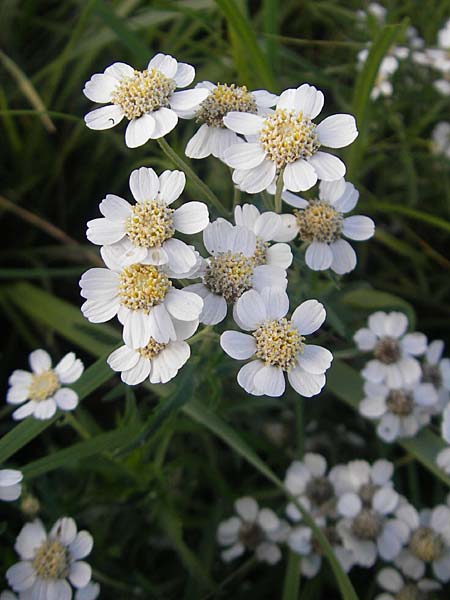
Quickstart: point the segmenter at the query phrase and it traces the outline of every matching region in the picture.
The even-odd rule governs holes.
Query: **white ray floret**
[[[166,265],[174,273],[185,273],[194,267],[197,261],[196,252],[184,242],[174,237],[175,233],[194,234],[204,230],[209,222],[208,208],[203,202],[188,202],[175,209],[170,206],[178,199],[185,186],[185,174],[180,171],[165,171],[158,177],[153,169],[142,167],[131,173],[129,182],[131,191],[137,203],[133,206],[121,197],[110,194],[101,202],[99,208],[104,217],[88,221],[87,236],[93,244],[113,246],[123,255],[123,267],[135,263],[158,265]]]
[[[388,567],[381,570],[377,575],[376,579],[378,584],[384,591],[384,592],[376,596],[374,600],[432,600],[433,596],[432,592],[440,591],[441,587],[439,583],[431,579],[422,578],[416,582],[409,579],[405,579],[395,568]]]
[[[318,126],[312,121],[321,112],[324,102],[323,92],[305,83],[296,89],[285,90],[278,100],[275,111],[267,116],[263,116],[241,112],[230,112],[224,119],[225,125],[234,132],[247,136],[252,140],[230,146],[223,155],[223,160],[234,170],[233,181],[242,190],[249,193],[257,193],[270,188],[277,176],[282,173],[284,188],[291,191],[303,191],[311,188],[318,179],[332,181],[342,178],[346,171],[344,163],[334,155],[322,151],[321,147],[339,148],[347,146],[354,141],[358,134],[354,117],[343,113],[326,117]]]
[[[406,333],[408,326],[408,319],[403,313],[397,312],[386,313],[378,311],[369,316],[368,323],[368,328],[363,328],[357,331],[353,338],[359,349],[366,352],[373,351],[374,358],[368,362],[362,371],[362,376],[367,380],[373,383],[385,384],[391,388],[399,388],[417,383],[421,376],[421,369],[420,364],[416,357],[424,354],[427,347],[427,337],[421,332]]]
[[[208,96],[208,90],[200,88],[176,92],[176,88],[184,88],[192,83],[195,75],[195,68],[185,63],[179,63],[172,56],[159,53],[152,58],[144,71],[139,71],[124,63],[115,63],[108,67],[100,74],[94,74],[85,85],[83,92],[92,101],[107,105],[89,112],[85,117],[86,125],[91,129],[100,130],[109,129],[120,123],[125,118],[129,121],[125,134],[126,146],[133,148],[145,144],[148,140],[161,138],[174,129],[178,121],[178,115],[196,106]]]
[[[93,546],[92,536],[85,530],[78,532],[74,519],[64,517],[57,521],[48,535],[39,519],[24,525],[16,540],[15,549],[22,560],[8,569],[6,576],[9,584],[13,590],[20,593],[20,598],[24,598],[50,600],[54,598],[60,600],[72,600],[72,586],[77,589],[85,588],[91,580],[91,567],[82,559],[89,555]]]
[[[33,415],[35,419],[43,420],[51,418],[55,414],[57,409],[68,411],[74,410],[78,404],[78,396],[75,391],[65,386],[76,382],[82,374],[84,369],[82,361],[72,352],[64,356],[53,369],[50,355],[41,348],[32,352],[29,357],[31,372],[16,369],[9,378],[9,387],[6,399],[9,404],[22,405],[13,412],[12,417],[17,420]]]
[[[100,586],[98,583],[90,581],[85,587],[76,590],[74,600],[95,600],[99,597],[100,593]]]
[[[0,469],[0,501],[15,501],[20,497],[22,489],[21,483],[23,476],[20,471],[12,469]]]
[[[330,366],[333,358],[331,352],[323,347],[305,343],[305,337],[318,330],[325,320],[326,314],[324,307],[316,300],[307,300],[295,309],[290,319],[286,318],[289,307],[289,298],[281,288],[268,287],[259,292],[255,290],[246,291],[237,302],[234,311],[234,319],[239,326],[250,334],[233,331],[226,331],[221,335],[220,343],[225,352],[234,359],[243,360],[254,358],[240,369],[237,378],[239,384],[248,394],[280,397],[285,392],[285,373],[293,388],[302,396],[310,397],[319,393],[325,384],[325,372]]]

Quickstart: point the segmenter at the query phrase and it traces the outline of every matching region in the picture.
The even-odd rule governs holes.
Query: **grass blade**
[[[291,550],[289,553],[284,580],[282,600],[299,600],[300,582],[300,567],[301,557]]]

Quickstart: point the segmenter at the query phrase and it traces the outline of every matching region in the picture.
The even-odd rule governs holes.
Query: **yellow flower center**
[[[45,400],[54,394],[59,389],[60,383],[56,374],[52,369],[38,374],[34,374],[29,388],[29,399],[37,402]]]
[[[120,274],[119,293],[122,305],[132,310],[137,310],[141,309],[147,311],[152,307],[161,303],[164,299],[168,291],[171,286],[171,282],[166,274],[154,266],[138,264],[134,264],[124,268]]]
[[[297,361],[297,355],[303,352],[304,348],[304,338],[293,324],[285,318],[281,318],[280,320],[269,320],[252,333],[256,340],[256,356],[268,364],[282,368],[285,371],[290,371],[295,365]]]
[[[135,70],[133,76],[124,78],[116,87],[112,94],[111,100],[113,104],[118,105],[129,120],[139,118],[144,114],[169,106],[169,97],[177,87],[175,81],[165,76],[161,71],[152,68],[141,71]]]
[[[32,562],[32,565],[38,577],[45,580],[56,579],[62,579],[68,576],[69,572],[69,561],[67,548],[62,545],[58,540],[52,540],[48,539],[38,549]]]
[[[381,531],[382,523],[380,516],[372,510],[364,507],[354,519],[352,525],[352,533],[357,537],[364,540],[376,540]]]
[[[321,201],[310,201],[308,206],[302,210],[295,211],[299,231],[298,235],[302,241],[310,243],[314,241],[325,243],[331,243],[339,239],[342,230],[343,222],[343,218],[342,214],[329,204]]]
[[[400,417],[404,417],[409,415],[413,412],[414,404],[413,400],[412,395],[402,390],[391,390],[387,398],[386,403],[387,408],[394,414]]]
[[[132,207],[132,213],[128,218],[126,224],[126,231],[129,238],[135,246],[147,248],[161,247],[162,243],[174,235],[175,230],[172,217],[174,210],[168,207],[161,201],[151,201],[140,204],[137,204]]]
[[[260,238],[257,238],[255,251],[252,257],[255,266],[263,265],[267,263],[267,250],[269,247],[269,243],[264,241]]]
[[[138,349],[139,354],[144,358],[151,360],[157,356],[167,345],[166,343],[160,343],[156,341],[152,336],[146,346]]]
[[[412,535],[410,540],[409,547],[412,553],[425,562],[432,562],[440,558],[444,549],[444,545],[441,536],[429,527],[424,526],[420,526]]]
[[[252,257],[247,257],[242,253],[235,253],[228,251],[210,257],[203,280],[204,284],[211,292],[223,296],[227,303],[231,304],[235,302],[243,293],[251,288],[254,264]]]
[[[309,117],[305,116],[300,112],[283,109],[277,109],[274,113],[268,116],[265,121],[260,133],[260,142],[269,160],[275,162],[277,168],[283,168],[289,163],[294,162],[299,159],[305,159],[310,157],[319,150],[320,145],[316,131],[316,126]]]
[[[257,114],[257,106],[255,100],[252,95],[245,86],[237,86],[234,84],[229,85],[225,84],[218,84],[217,86],[201,104],[197,116],[197,121],[213,127],[217,127],[224,128],[223,118],[228,112],[235,111]]]

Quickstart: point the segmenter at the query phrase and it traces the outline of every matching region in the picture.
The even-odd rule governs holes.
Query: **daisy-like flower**
[[[409,544],[398,556],[395,561],[396,566],[407,576],[415,580],[421,579],[425,573],[427,565],[431,565],[432,570],[436,578],[445,583],[450,582],[450,508],[445,505],[439,505],[431,510],[423,510],[419,513],[411,504],[403,504],[397,511],[397,516],[410,529]]]
[[[333,358],[330,351],[320,346],[305,343],[305,336],[317,331],[324,322],[326,315],[324,307],[316,300],[307,300],[295,309],[290,319],[286,318],[289,307],[289,298],[282,289],[270,287],[261,291],[251,290],[243,294],[236,304],[234,316],[235,320],[240,327],[251,334],[234,331],[227,331],[222,334],[220,340],[221,347],[231,357],[240,361],[256,357],[240,369],[237,378],[239,384],[248,394],[280,397],[285,392],[285,373],[293,388],[302,396],[310,397],[319,393],[325,384],[325,372],[330,366]]]
[[[282,173],[284,188],[295,192],[310,189],[318,179],[333,181],[344,176],[346,169],[344,163],[336,156],[319,150],[323,146],[338,148],[345,147],[354,141],[358,134],[354,117],[350,115],[340,114],[327,117],[318,126],[312,121],[321,112],[324,102],[323,93],[312,86],[304,84],[296,89],[284,90],[279,99],[274,112],[266,116],[240,112],[231,112],[222,120],[231,131],[248,136],[255,136],[256,141],[249,141],[230,146],[223,155],[224,162],[234,169],[233,181],[242,190],[249,193],[257,193],[269,188],[277,176]]]
[[[429,423],[431,411],[438,398],[435,387],[430,383],[423,383],[406,386],[391,390],[387,386],[366,381],[364,385],[365,396],[359,406],[359,413],[369,419],[379,421],[377,428],[377,435],[386,442],[392,442],[397,439],[414,437],[420,429]]]
[[[295,496],[301,505],[316,518],[322,518],[330,515],[334,513],[336,497],[334,486],[327,474],[327,464],[326,460],[322,455],[315,453],[306,453],[301,461],[296,460],[289,467],[286,473],[285,480],[285,486],[291,494]],[[302,517],[295,504],[291,502],[287,505],[286,513],[291,520],[295,522],[300,521]]]
[[[137,203],[131,206],[126,200],[109,193],[99,206],[104,217],[88,221],[87,238],[96,245],[118,245],[124,258],[124,265],[136,263],[156,265],[167,265],[173,273],[184,273],[193,268],[197,260],[195,251],[184,242],[173,237],[176,231],[185,234],[194,234],[203,230],[209,224],[208,207],[202,202],[188,202],[175,209],[169,206],[178,199],[185,186],[185,175],[180,171],[165,171],[158,177],[153,169],[142,167],[131,173],[129,182],[131,191]]]
[[[13,419],[19,420],[32,415],[37,419],[43,420],[51,418],[58,408],[64,411],[74,410],[78,404],[78,396],[75,391],[63,386],[76,382],[85,370],[82,362],[72,351],[62,358],[56,366],[52,369],[52,360],[48,353],[40,348],[32,352],[29,357],[29,362],[32,372],[21,370],[15,370],[9,378],[9,388],[7,394],[7,402],[14,405],[21,404],[23,405],[12,413]]]
[[[247,86],[238,86],[234,84],[214,84],[208,81],[204,81],[196,84],[196,89],[206,89],[209,96],[191,110],[178,115],[184,118],[195,118],[197,123],[201,124],[200,128],[188,142],[185,153],[188,157],[199,159],[212,155],[221,159],[225,150],[230,146],[241,141],[236,133],[226,128],[223,119],[229,112],[235,111],[244,113],[264,115],[277,101],[278,97],[264,90],[248,91]]]
[[[126,345],[122,346],[111,353],[107,360],[110,367],[115,371],[121,372],[121,380],[128,385],[136,385],[148,378],[151,384],[166,383],[176,376],[178,372],[190,357],[190,346],[184,340],[192,336],[198,326],[198,321],[183,322],[173,320],[177,340],[171,340],[166,343],[160,343],[151,338],[145,347],[134,349]]]
[[[354,215],[346,217],[345,214],[353,210],[358,202],[359,193],[352,184],[342,179],[332,182],[321,182],[319,188],[319,199],[308,201],[292,194],[284,195],[284,201],[300,210],[295,211],[298,238],[307,246],[305,260],[308,267],[316,271],[330,268],[338,274],[344,274],[350,272],[356,267],[357,259],[356,254],[352,247],[342,236],[357,241],[366,240],[373,236],[375,228],[373,220],[366,216]]]
[[[431,579],[421,579],[418,581],[405,580],[397,570],[392,568],[384,568],[378,574],[376,579],[378,584],[385,592],[376,596],[374,600],[431,600],[434,596],[430,594],[441,589],[441,585],[437,582]]]
[[[450,159],[450,123],[442,121],[437,123],[432,132],[432,150],[434,154],[442,155]]]
[[[286,269],[275,263],[285,260],[285,252],[269,252],[263,243],[258,244],[257,237],[254,232],[246,227],[235,226],[223,219],[218,219],[214,222],[209,224],[203,232],[203,242],[211,256],[204,262],[202,273],[202,282],[188,286],[184,289],[199,295],[203,300],[204,305],[199,321],[208,325],[214,325],[220,322],[226,317],[228,305],[234,305],[244,292],[251,289],[260,290],[267,286],[275,286],[285,289],[287,285]]]
[[[119,62],[107,67],[103,74],[94,74],[85,85],[83,92],[91,101],[108,105],[89,112],[85,117],[86,124],[90,129],[101,130],[112,128],[126,118],[129,122],[126,129],[125,140],[127,146],[133,148],[145,144],[148,140],[161,138],[174,129],[178,121],[178,113],[192,109],[207,97],[208,90],[200,88],[176,92],[176,88],[184,88],[193,82],[196,69],[185,63],[179,63],[172,56],[159,53],[152,58],[144,71],[139,71],[127,64]]]
[[[362,376],[367,380],[373,383],[385,384],[390,388],[396,389],[417,383],[421,376],[421,369],[419,361],[415,357],[425,354],[427,346],[427,339],[425,335],[419,332],[407,333],[408,319],[403,313],[397,312],[386,313],[378,311],[369,316],[368,323],[368,328],[362,328],[356,332],[353,339],[360,350],[367,352],[372,350],[375,358],[368,361],[362,372]]]
[[[123,338],[126,345],[134,349],[145,348],[152,337],[156,342],[164,344],[177,339],[174,324],[178,321],[197,321],[203,307],[203,300],[196,294],[175,288],[164,267],[137,263],[123,266],[123,256],[108,251],[108,247],[102,247],[102,256],[107,268],[91,268],[80,279],[81,295],[86,300],[80,309],[89,321],[96,323],[106,322],[117,315],[123,327]]]
[[[22,490],[21,482],[23,478],[22,472],[12,469],[2,469],[0,472],[0,500],[5,501],[12,501],[16,500],[20,497]]]
[[[57,521],[48,535],[39,519],[24,525],[16,540],[15,549],[22,560],[8,569],[6,577],[11,588],[25,598],[38,598],[44,600],[71,600],[72,596],[71,584],[77,589],[85,588],[91,580],[91,568],[86,562],[81,560],[90,554],[93,546],[92,536],[86,531],[77,532],[77,527],[73,519],[65,517]]]
[[[260,508],[256,500],[250,497],[244,497],[237,500],[234,505],[236,515],[220,523],[217,532],[217,540],[220,545],[227,548],[220,553],[223,560],[229,562],[243,554],[247,550],[253,552],[258,560],[272,565],[277,563],[281,558],[281,551],[279,545],[285,541],[289,532],[289,528],[286,522],[280,520],[272,510],[267,508]]]

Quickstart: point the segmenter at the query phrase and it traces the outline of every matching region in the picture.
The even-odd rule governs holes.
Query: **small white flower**
[[[436,403],[438,398],[435,387],[430,383],[421,383],[390,390],[387,386],[366,381],[364,385],[365,396],[359,406],[360,414],[370,419],[379,421],[377,428],[377,433],[380,438],[389,443],[397,439],[414,437],[420,429],[430,422],[430,411]]]
[[[450,158],[450,123],[442,121],[437,123],[432,132],[432,149],[434,153]]]
[[[176,209],[169,207],[181,194],[185,185],[185,175],[180,171],[165,171],[158,177],[153,169],[142,167],[131,173],[129,182],[131,191],[137,203],[133,206],[120,197],[110,194],[100,203],[100,211],[104,216],[88,222],[87,237],[93,244],[117,246],[124,257],[123,267],[135,263],[158,265],[166,265],[174,273],[184,273],[193,268],[197,260],[196,253],[186,243],[173,237],[176,231],[185,234],[195,234],[205,229],[209,222],[208,207],[202,202],[186,202]]]
[[[450,50],[450,19],[448,19],[445,23],[443,27],[439,30],[438,35],[438,47],[445,49]]]
[[[161,138],[174,129],[178,121],[178,115],[196,106],[208,96],[208,90],[199,88],[176,92],[176,88],[184,88],[193,81],[196,69],[185,63],[179,63],[172,56],[159,53],[152,58],[144,71],[139,71],[124,63],[115,63],[105,69],[103,74],[94,74],[85,85],[83,92],[91,101],[108,105],[89,112],[85,117],[86,124],[90,129],[99,130],[109,129],[120,123],[125,116],[129,121],[125,135],[126,146],[133,148],[145,144],[148,140]]]
[[[375,600],[412,600],[416,599],[427,600],[432,600],[433,596],[429,596],[429,592],[440,590],[442,586],[437,582],[430,579],[421,579],[418,581],[405,580],[399,572],[392,568],[384,568],[377,574],[377,582],[380,587],[388,593],[383,593],[375,597]]]
[[[21,483],[23,476],[21,472],[17,470],[9,469],[0,470],[0,500],[5,501],[12,501],[16,500],[20,497],[22,489]]]
[[[235,305],[234,318],[240,328],[253,333],[247,334],[235,331],[226,331],[221,335],[220,343],[225,352],[234,359],[245,360],[254,356],[255,360],[250,361],[241,368],[237,377],[238,384],[249,394],[280,397],[285,391],[285,372],[292,387],[302,396],[310,397],[319,393],[325,384],[325,372],[330,367],[333,357],[330,351],[320,346],[305,343],[305,336],[317,331],[324,322],[326,315],[324,307],[316,300],[307,300],[294,310],[291,319],[285,318],[289,308],[289,298],[282,289],[269,287],[260,292],[253,290],[244,293]]]
[[[226,548],[221,554],[223,561],[228,562],[240,556],[247,550],[253,551],[258,560],[272,565],[277,563],[281,558],[281,551],[279,545],[285,541],[289,532],[289,527],[284,521],[280,520],[274,512],[267,508],[260,508],[255,500],[250,497],[244,497],[237,500],[234,504],[236,515],[220,523],[217,533],[217,542]]]
[[[201,126],[187,144],[185,153],[188,157],[199,159],[212,155],[219,159],[223,157],[224,152],[228,147],[241,141],[236,133],[226,128],[222,118],[232,111],[263,115],[277,102],[278,97],[264,90],[248,91],[246,86],[240,86],[224,84],[214,84],[208,81],[204,81],[196,85],[196,89],[200,88],[208,90],[208,96],[196,106],[190,110],[179,114],[181,118],[194,118]]]
[[[86,562],[79,560],[90,554],[93,544],[92,536],[85,530],[78,532],[74,519],[64,517],[57,521],[48,535],[39,519],[24,525],[16,540],[15,549],[22,560],[8,569],[6,576],[9,584],[13,590],[24,594],[24,598],[34,598],[68,600],[72,599],[72,589],[70,584],[76,588],[85,588],[91,580],[91,568]]]
[[[253,231],[243,226],[235,226],[223,219],[218,219],[214,222],[209,224],[203,232],[203,242],[211,256],[205,261],[202,276],[202,282],[188,286],[184,290],[197,294],[202,298],[204,303],[203,310],[200,316],[200,322],[209,325],[214,325],[222,321],[227,316],[227,306],[235,304],[245,291],[252,289],[260,290],[265,287],[273,285],[285,289],[287,285],[286,271],[284,267],[278,265],[281,256],[267,251],[264,244],[258,245],[257,237]]]
[[[409,544],[398,556],[395,561],[396,566],[400,568],[405,575],[415,580],[421,579],[425,575],[426,567],[430,563],[435,577],[446,584],[450,579],[450,507],[443,505],[438,505],[434,509],[418,511],[410,504],[403,504],[397,511],[396,516],[406,524],[410,531]]]
[[[439,452],[436,458],[436,465],[446,473],[450,475],[450,446],[445,448]]]
[[[134,349],[126,345],[122,346],[111,353],[107,360],[110,367],[115,371],[121,372],[121,380],[128,385],[136,385],[148,378],[151,384],[166,383],[177,375],[178,371],[186,363],[190,356],[190,346],[184,340],[191,336],[197,328],[198,321],[185,322],[179,321],[173,321],[176,336],[176,340],[171,340],[166,343],[160,343],[151,338],[145,347]]]
[[[399,388],[417,383],[421,376],[421,370],[420,363],[415,357],[426,353],[427,341],[425,334],[419,332],[407,333],[408,319],[403,313],[395,312],[387,313],[378,311],[369,316],[368,323],[368,328],[363,328],[357,331],[353,338],[359,349],[366,352],[373,351],[375,358],[367,363],[362,372],[362,376],[367,380],[373,383],[385,384],[390,388]]]
[[[83,364],[72,351],[64,356],[53,369],[51,358],[46,351],[39,349],[32,352],[29,357],[29,362],[32,372],[20,370],[15,370],[9,378],[9,389],[7,393],[7,402],[11,404],[24,404],[11,415],[14,419],[19,420],[31,415],[40,420],[50,419],[55,413],[58,408],[64,411],[74,410],[78,404],[78,396],[75,391],[63,385],[75,383],[82,374],[84,369]]]
[[[284,189],[294,191],[303,191],[311,188],[318,179],[333,181],[345,175],[345,165],[339,158],[331,154],[320,151],[321,146],[336,148],[345,147],[354,141],[358,134],[354,117],[343,113],[326,117],[318,126],[312,120],[321,112],[324,102],[323,93],[312,86],[304,84],[296,89],[285,90],[278,100],[275,111],[266,117],[242,112],[230,112],[223,120],[226,126],[234,132],[248,136],[256,136],[252,140],[230,146],[224,153],[223,158],[224,162],[234,169],[233,181],[242,190],[249,193],[257,193],[270,188],[279,173],[283,172]]]
[[[75,594],[74,600],[96,600],[100,593],[100,584],[91,581],[88,585],[82,588],[77,590]]]
[[[301,241],[307,245],[305,260],[308,267],[316,271],[330,268],[335,272],[342,275],[351,271],[356,267],[357,259],[356,254],[352,247],[342,236],[357,241],[366,240],[373,236],[375,229],[374,221],[366,216],[357,215],[343,216],[354,209],[358,201],[359,193],[352,184],[341,179],[333,182],[321,182],[319,188],[319,199],[308,201],[287,192],[283,196],[284,201],[300,210],[295,211],[298,236]]]
[[[371,93],[371,99],[376,100],[381,96],[387,97],[392,96],[393,91],[392,78],[399,66],[398,58],[395,54],[396,49],[394,48],[382,59]],[[369,48],[365,48],[358,53],[358,64],[360,68],[363,66],[367,59],[369,52]]]
[[[170,276],[163,267],[139,263],[123,266],[123,258],[120,253],[117,258],[111,247],[102,247],[102,256],[107,268],[91,268],[80,279],[81,294],[86,300],[80,309],[89,321],[96,323],[106,322],[117,315],[120,322],[123,326],[123,338],[126,345],[136,349],[145,347],[151,338],[160,343],[164,344],[177,339],[174,324],[178,321],[197,321],[203,307],[203,300],[196,294],[173,287]]]

